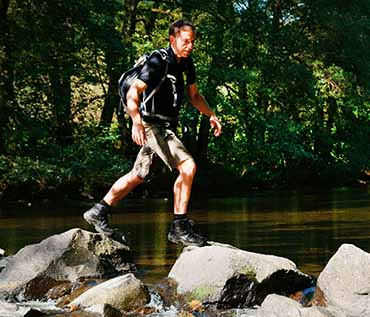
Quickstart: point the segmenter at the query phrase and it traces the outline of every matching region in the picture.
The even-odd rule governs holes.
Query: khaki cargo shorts
[[[177,167],[182,162],[188,159],[194,159],[182,143],[177,137],[173,131],[163,125],[143,122],[145,130],[147,142],[141,149],[138,154],[132,170],[134,174],[144,179],[149,173],[153,160],[157,155],[166,164],[171,171]]]

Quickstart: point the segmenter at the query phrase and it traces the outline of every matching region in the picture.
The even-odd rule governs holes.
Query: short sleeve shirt
[[[185,84],[190,85],[194,84],[196,80],[196,76],[194,64],[191,57],[185,58],[181,58],[178,63],[171,47],[166,48],[169,58],[167,77],[161,85],[158,91],[151,99],[147,101],[145,107],[146,111],[172,117],[178,117],[179,111],[183,100]],[[160,82],[165,72],[166,64],[159,52],[154,52],[149,58],[138,77],[141,80],[146,83],[148,87],[144,95],[149,94]]]

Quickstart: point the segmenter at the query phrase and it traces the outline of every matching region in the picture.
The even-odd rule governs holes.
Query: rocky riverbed
[[[76,228],[63,233],[51,236],[37,244],[29,245],[18,251],[15,255],[6,257],[5,251],[0,252],[0,316],[84,316],[88,317],[99,316],[111,317],[126,316],[204,316],[287,317],[293,316],[316,317],[345,317],[370,316],[370,254],[350,244],[343,244],[329,261],[317,280],[301,271],[288,259],[271,255],[250,252],[220,243],[210,242],[207,247],[185,247],[166,278],[148,286],[136,277],[137,270],[128,247],[98,234]]]

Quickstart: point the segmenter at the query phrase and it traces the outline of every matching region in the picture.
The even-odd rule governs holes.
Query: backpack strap
[[[166,79],[168,70],[169,58],[168,54],[166,50],[162,48],[162,49],[157,50],[153,51],[153,53],[152,54],[157,52],[158,53],[160,54],[163,60],[164,62],[165,60],[165,71],[163,76],[158,84],[151,92],[143,101],[142,103],[145,105],[148,100],[154,96],[157,92],[164,81]]]

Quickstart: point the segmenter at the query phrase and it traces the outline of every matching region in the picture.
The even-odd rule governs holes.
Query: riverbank
[[[192,198],[240,197],[256,193],[261,193],[275,191],[285,191],[308,192],[353,189],[367,190],[370,183],[370,176],[363,172],[359,177],[347,179],[332,175],[330,178],[313,175],[303,178],[299,175],[292,175],[275,180],[265,181],[252,176],[239,177],[225,170],[214,167],[205,171],[199,170],[193,183]],[[109,177],[92,179],[88,181],[88,186],[85,179],[74,177],[66,179],[61,178],[57,184],[43,176],[31,178],[17,178],[0,182],[0,206],[9,204],[22,203],[57,205],[68,200],[70,203],[83,201],[87,202],[99,200],[108,190],[117,177]],[[128,197],[134,199],[149,198],[172,198],[172,187],[178,173],[157,169],[143,184],[138,186]]]
[[[46,159],[17,156],[0,156],[0,205],[11,202],[21,201],[28,203],[57,203],[67,200],[84,201],[99,200],[106,193],[117,178],[129,172],[132,167],[133,159],[124,159],[117,153],[108,153],[101,149],[105,156],[93,156],[94,151],[89,149],[89,161],[75,156],[61,158],[51,157]],[[298,191],[317,190],[325,190],[344,187],[351,188],[366,188],[370,182],[370,177],[368,172],[351,171],[344,168],[329,165],[312,167],[301,166],[289,167],[251,167],[242,171],[230,166],[225,162],[199,164],[193,186],[192,197],[220,197],[243,196],[256,192],[261,192],[273,190],[294,190]],[[171,197],[173,184],[177,176],[177,171],[171,172],[159,161],[153,167],[145,183],[137,187],[130,196],[136,198],[149,197],[158,198]]]

